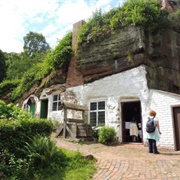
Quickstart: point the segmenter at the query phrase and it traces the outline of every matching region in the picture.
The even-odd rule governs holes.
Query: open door
[[[180,107],[173,107],[173,118],[174,124],[173,122],[174,126],[174,135],[175,149],[176,151],[180,150]]]
[[[43,99],[45,100],[41,100],[41,105],[40,114],[40,118],[45,118],[46,119],[47,118],[48,110],[48,99]]]
[[[122,142],[124,143],[133,142],[137,142],[142,143],[142,125],[141,110],[141,106],[140,101],[131,101],[129,102],[123,102],[121,103],[122,113]],[[132,133],[132,124],[134,129],[134,124],[135,126],[135,134]]]

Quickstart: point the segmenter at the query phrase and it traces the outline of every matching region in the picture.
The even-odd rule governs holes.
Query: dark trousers
[[[149,153],[157,153],[158,151],[157,150],[156,141],[153,139],[148,139],[149,151]]]

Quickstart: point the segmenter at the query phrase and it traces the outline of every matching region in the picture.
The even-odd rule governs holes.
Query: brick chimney
[[[77,56],[76,52],[77,54],[78,45],[77,41],[78,37],[78,33],[80,29],[84,23],[84,21],[82,20],[80,21],[79,21],[74,24],[73,25],[72,43],[72,49],[73,47],[74,54],[70,62],[69,68],[68,70],[66,83],[71,87],[81,85],[83,84],[83,76],[76,68]]]

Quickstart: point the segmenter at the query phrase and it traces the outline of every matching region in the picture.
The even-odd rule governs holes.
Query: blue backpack
[[[146,123],[146,132],[149,133],[150,133],[154,132],[156,127],[154,121],[154,117],[152,118],[149,117],[147,122]]]

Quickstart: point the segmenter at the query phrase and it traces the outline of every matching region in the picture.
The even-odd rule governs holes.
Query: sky
[[[103,13],[108,11],[113,8],[123,4],[124,0],[0,0],[0,49],[4,52],[16,52],[18,53],[23,52],[23,47],[24,43],[23,39],[30,31],[42,34],[46,39],[47,43],[53,48],[57,45],[58,41],[62,39],[66,34],[67,32],[72,31],[73,24],[81,20],[87,21],[92,15],[94,11],[101,9]]]

